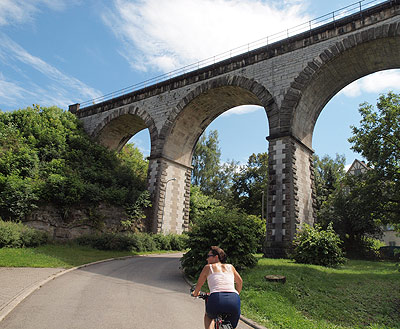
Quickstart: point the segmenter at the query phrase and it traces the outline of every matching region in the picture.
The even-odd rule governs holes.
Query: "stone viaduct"
[[[209,124],[223,112],[240,105],[258,105],[264,107],[269,125],[269,186],[267,202],[267,257],[282,257],[290,245],[296,231],[303,223],[313,224],[315,214],[312,136],[317,118],[329,100],[348,84],[368,74],[382,70],[400,68],[400,0],[386,2],[292,37],[156,84],[82,109],[79,104],[71,105],[69,110],[82,120],[87,133],[109,149],[120,150],[131,137],[143,129],[148,129],[151,141],[151,153],[149,159],[148,186],[153,202],[153,211],[150,217],[153,232],[173,232],[180,233],[188,229],[192,154],[197,140]],[[329,133],[334,139],[334,126]]]

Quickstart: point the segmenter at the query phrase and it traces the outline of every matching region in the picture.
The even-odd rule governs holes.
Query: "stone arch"
[[[315,124],[323,108],[335,94],[350,83],[362,77],[375,72],[388,69],[400,68],[400,27],[400,23],[392,23],[370,28],[342,39],[323,51],[317,57],[310,61],[300,74],[295,78],[287,92],[281,105],[281,117],[290,117],[291,120],[283,121],[279,129],[296,138],[311,149],[312,144],[312,136]],[[277,134],[277,131],[272,131],[270,135]]]
[[[205,82],[186,95],[171,112],[160,132],[154,154],[150,159],[150,169],[149,182],[150,190],[153,194],[153,200],[154,218],[152,230],[156,232],[181,232],[188,229],[189,223],[189,214],[191,171],[191,160],[194,148],[200,135],[213,120],[222,113],[236,106],[250,104],[264,106],[267,113],[276,112],[276,104],[273,98],[266,88],[257,82],[244,77],[232,76],[224,76]]]
[[[94,130],[91,135],[94,138],[101,144],[112,150],[120,151],[124,145],[128,142],[130,138],[140,131],[147,128],[149,129],[150,138],[152,145],[158,134],[154,121],[149,114],[135,106],[128,106],[130,107],[125,107],[115,110],[101,121]]]
[[[257,105],[262,106],[266,109],[266,113],[269,119],[276,111],[277,107],[275,101],[267,89],[259,83],[253,80],[240,76],[223,76],[206,82],[195,89],[182,99],[172,111],[165,124],[160,132],[160,139],[165,143],[160,146],[159,151],[161,155],[180,163],[190,167],[193,148],[201,134],[214,119],[224,112],[236,106],[243,105]],[[180,144],[179,148],[175,146]]]

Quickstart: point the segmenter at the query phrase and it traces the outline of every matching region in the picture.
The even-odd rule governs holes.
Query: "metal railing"
[[[342,18],[362,11],[380,3],[390,2],[390,0],[385,1],[379,0],[362,0],[304,23],[244,45],[197,62],[149,79],[130,86],[104,95],[81,103],[80,104],[81,109],[125,94],[133,92],[158,83],[163,82],[186,73],[195,71],[199,69],[233,57],[256,49],[287,38],[292,37],[298,34],[309,31],[322,25],[330,23]]]

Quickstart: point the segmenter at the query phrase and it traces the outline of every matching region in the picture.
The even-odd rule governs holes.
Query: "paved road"
[[[135,328],[140,329],[151,328],[155,329],[202,328],[204,306],[201,300],[190,297],[188,293],[188,286],[182,277],[179,267],[179,255],[164,255],[137,257],[98,264],[70,272],[48,283],[27,298],[0,323],[0,328],[5,329],[68,329],[80,328],[91,329],[130,329]],[[238,328],[244,329],[249,327],[242,322]]]

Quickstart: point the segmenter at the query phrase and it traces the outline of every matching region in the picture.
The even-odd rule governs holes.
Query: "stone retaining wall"
[[[84,204],[68,207],[63,207],[52,204],[44,204],[27,216],[23,221],[27,226],[48,232],[51,238],[58,240],[70,240],[83,235],[109,231],[116,232],[124,231],[121,221],[129,220],[128,216],[123,208],[104,204],[96,206]],[[134,229],[138,231],[147,231],[145,219],[135,224]]]

